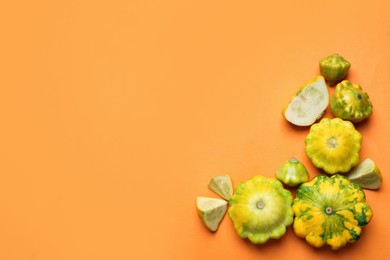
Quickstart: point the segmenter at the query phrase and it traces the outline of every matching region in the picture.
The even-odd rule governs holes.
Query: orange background
[[[175,0],[51,1],[47,0],[27,1],[3,1],[0,5],[0,121],[0,260],[24,259],[55,260],[102,259],[330,259],[334,258],[385,259],[390,253],[387,238],[390,232],[389,188],[390,104],[390,2],[386,0],[349,1],[233,1]],[[229,218],[225,217],[216,233],[208,232],[197,216],[195,202],[197,196],[217,196],[207,189],[207,184],[214,175],[229,173],[235,185],[258,174],[273,177],[276,169],[291,156],[295,156],[305,164],[312,177],[318,173],[304,153],[304,140],[309,128],[291,127],[281,115],[282,107],[299,86],[318,75],[318,59],[336,52],[345,57],[352,65],[348,79],[361,85],[369,94],[374,106],[374,112],[370,119],[356,126],[363,136],[361,158],[370,157],[377,163],[385,179],[380,191],[366,191],[367,199],[374,212],[374,219],[364,230],[359,242],[336,252],[326,249],[314,249],[303,240],[295,236],[291,227],[281,239],[256,246],[238,237]],[[328,107],[325,116],[332,117]]]

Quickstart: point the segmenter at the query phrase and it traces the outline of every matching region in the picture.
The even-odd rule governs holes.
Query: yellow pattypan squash
[[[283,188],[283,184],[275,178],[267,178],[259,175],[245,182],[242,182],[238,185],[230,199],[230,207],[228,211],[228,215],[233,222],[236,231],[241,238],[247,238],[252,242],[256,244],[262,244],[268,241],[269,238],[277,239],[283,236],[286,232],[286,226],[292,225],[293,219],[293,212],[291,206],[293,199],[291,192]]]
[[[317,167],[323,169],[327,174],[346,173],[354,166],[358,164],[359,160],[359,155],[361,147],[362,135],[358,132],[350,121],[345,121],[339,118],[330,119],[328,118],[324,118],[318,123],[311,126],[310,131],[305,140],[306,147],[305,148],[306,155],[310,158],[313,164]]]
[[[302,184],[297,190],[295,199],[292,206],[295,216],[293,227],[295,234],[300,237],[305,238],[308,243],[315,247],[320,247],[326,245],[333,249],[338,249],[344,246],[349,242],[355,242],[361,237],[361,227],[369,223],[373,215],[372,211],[365,199],[365,194],[358,184],[352,183],[347,177],[337,174],[330,177],[322,174],[315,177],[312,181]]]

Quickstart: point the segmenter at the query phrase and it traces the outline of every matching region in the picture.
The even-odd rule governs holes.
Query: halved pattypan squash
[[[297,190],[295,199],[292,206],[295,216],[293,227],[295,234],[300,237],[305,238],[308,243],[315,247],[320,247],[326,245],[333,249],[338,249],[344,246],[349,242],[355,242],[361,237],[361,227],[369,223],[373,215],[372,211],[365,199],[365,194],[358,184],[353,183],[344,176],[337,174],[330,177],[322,174],[315,177],[312,181],[302,184]]]
[[[313,79],[307,82],[301,87],[297,91],[287,104],[284,107],[282,112],[286,120],[294,125],[301,126],[309,126],[316,122],[323,114],[328,106],[329,102],[329,95],[325,80],[323,76],[318,76]]]
[[[359,155],[361,147],[362,135],[358,132],[350,121],[345,121],[339,118],[328,119],[330,118],[324,118],[318,123],[311,126],[310,131],[305,140],[306,147],[305,148],[306,155],[310,158],[312,162],[317,168],[322,168],[327,174],[346,173],[354,166],[358,164],[359,160]]]
[[[230,199],[230,207],[228,211],[228,215],[233,222],[235,230],[241,238],[247,238],[252,242],[256,244],[264,244],[269,238],[277,239],[284,235],[286,231],[286,226],[292,225],[293,217],[293,212],[291,206],[293,199],[291,192],[283,188],[282,183],[274,178],[268,178],[261,176],[257,176],[247,181],[240,183],[235,190],[233,195]]]
[[[276,174],[276,178],[283,183],[288,186],[296,186],[302,183],[307,182],[309,178],[309,174],[303,163],[302,163],[295,158],[293,157],[287,161],[283,163],[277,171]]]
[[[353,122],[358,122],[368,117],[372,114],[372,104],[367,93],[363,90],[361,86],[357,84],[353,84],[346,79],[337,85],[330,102],[331,109],[334,116]]]

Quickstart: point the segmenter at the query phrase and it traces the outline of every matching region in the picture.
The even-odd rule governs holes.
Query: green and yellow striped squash
[[[373,213],[366,201],[364,192],[359,185],[351,182],[345,176],[337,174],[330,177],[322,174],[315,177],[312,181],[303,184],[296,190],[296,197],[292,206],[295,215],[293,227],[295,234],[300,237],[305,238],[308,243],[315,247],[321,247],[325,245],[335,250],[340,248],[359,239],[362,231],[361,227],[367,225],[372,218]]]
[[[373,107],[368,95],[362,88],[359,84],[353,84],[347,80],[344,80],[337,85],[335,90],[331,98],[330,105],[333,115],[342,119],[350,121],[355,123],[363,120],[371,115]]]

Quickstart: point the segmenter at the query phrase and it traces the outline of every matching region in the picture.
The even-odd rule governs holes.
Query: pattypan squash
[[[322,169],[329,174],[342,173],[346,173],[354,166],[358,164],[359,160],[359,155],[361,147],[362,135],[358,132],[350,121],[345,121],[339,118],[328,119],[330,118],[324,118],[318,123],[312,125],[310,131],[305,140],[305,153],[316,167]]]
[[[352,183],[347,177],[337,174],[330,177],[322,174],[315,177],[312,181],[303,184],[296,190],[296,197],[292,206],[295,216],[293,227],[295,234],[300,237],[305,238],[308,243],[315,247],[320,247],[326,245],[333,249],[338,249],[344,246],[349,242],[355,242],[360,238],[363,226],[367,225],[372,218],[373,213],[365,199],[365,194],[358,184]]]
[[[291,206],[293,199],[291,192],[283,188],[283,184],[275,178],[268,178],[259,175],[245,182],[241,182],[236,188],[229,202],[230,206],[228,213],[229,217],[233,221],[234,227],[238,234],[242,238],[248,238],[252,243],[259,244],[264,244],[269,238],[277,239],[283,236],[286,231],[286,226],[292,225],[293,219],[293,212]]]
[[[363,90],[361,86],[357,84],[353,84],[346,79],[337,85],[330,102],[331,109],[334,116],[356,123],[368,117],[372,114],[372,104],[367,93]]]
[[[319,64],[320,68],[320,72],[324,77],[329,84],[330,85],[334,85],[338,82],[345,78],[350,68],[351,64],[341,56],[338,54],[334,54],[320,59]]]
[[[277,170],[276,174],[276,178],[283,183],[288,186],[296,186],[302,183],[307,182],[309,178],[309,174],[303,163],[302,163],[295,158],[293,157],[287,161]]]

